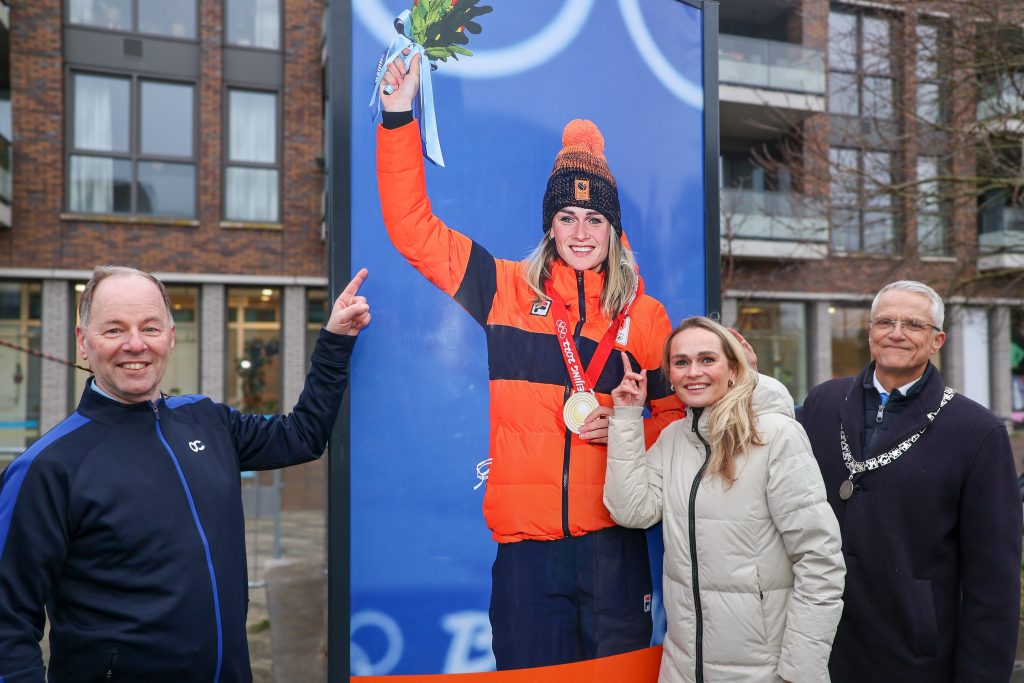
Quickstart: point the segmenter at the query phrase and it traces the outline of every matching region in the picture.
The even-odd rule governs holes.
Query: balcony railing
[[[999,79],[999,84],[991,84],[982,87],[982,94],[976,106],[976,120],[980,121],[1001,120],[1019,120],[1024,119],[1024,74],[1015,74]]]
[[[719,38],[719,79],[721,83],[821,95],[825,94],[825,56],[823,51],[809,48],[800,45],[741,36],[722,34]]]
[[[720,192],[721,232],[724,239],[785,241],[809,244],[828,244],[828,222],[824,203],[820,200],[791,193],[754,191],[750,190],[723,188]]]
[[[1018,253],[1024,253],[1024,208],[1005,206],[994,206],[982,209],[979,213],[979,250],[984,254],[1013,252]]]

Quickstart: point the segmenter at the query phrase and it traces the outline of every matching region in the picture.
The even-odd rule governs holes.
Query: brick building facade
[[[199,392],[242,408],[266,412],[287,411],[301,389],[312,338],[322,322],[326,303],[326,249],[323,210],[322,0],[282,0],[279,4],[244,0],[175,0],[164,5],[128,0],[10,0],[8,22],[10,131],[0,130],[13,149],[13,186],[7,200],[12,215],[0,232],[0,339],[72,361],[77,290],[97,263],[127,264],[156,274],[171,288],[179,339],[164,390],[184,393]],[[0,383],[16,389],[0,399],[0,447],[10,457],[65,416],[76,404],[86,373],[6,348],[0,354]],[[299,505],[315,505],[324,498],[321,481],[284,490]]]
[[[933,285],[946,300],[948,340],[939,360],[947,382],[1007,419],[1024,420],[1020,359],[1010,351],[1024,341],[1016,331],[1024,320],[1024,296],[1021,223],[1009,220],[1020,210],[1008,204],[991,206],[961,180],[981,175],[977,158],[984,136],[1024,116],[1019,93],[1003,93],[1000,115],[985,117],[979,104],[986,97],[985,84],[995,78],[983,60],[971,53],[981,42],[977,26],[998,21],[1015,25],[993,5],[965,2],[936,3],[803,0],[793,3],[740,0],[721,3],[720,54],[723,320],[742,329],[758,351],[762,370],[783,379],[799,402],[814,385],[832,377],[853,374],[867,362],[866,327],[871,297],[883,285],[897,279],[917,279]],[[1013,37],[1003,46],[1006,69],[1020,68],[1020,41]],[[993,211],[1007,219],[992,227],[983,219]]]

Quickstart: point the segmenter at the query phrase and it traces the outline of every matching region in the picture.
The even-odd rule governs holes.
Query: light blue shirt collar
[[[909,391],[922,377],[919,377],[902,386],[897,388],[901,395],[907,396]],[[877,371],[875,371],[873,375],[873,382],[880,395],[889,393],[877,378]]]

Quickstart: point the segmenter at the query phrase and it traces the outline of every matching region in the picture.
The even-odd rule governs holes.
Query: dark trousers
[[[555,665],[613,655],[648,647],[652,636],[651,602],[652,587],[645,531],[612,527],[581,536],[549,541],[523,541],[499,545],[492,571],[492,592],[489,612],[492,631],[492,646],[498,670]]]

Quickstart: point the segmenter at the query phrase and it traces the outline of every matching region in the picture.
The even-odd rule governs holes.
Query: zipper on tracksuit
[[[566,426],[563,450],[562,495],[562,525],[563,535],[567,538],[571,536],[569,524],[569,478],[571,455],[572,432]],[[577,350],[580,348],[581,334],[582,327],[586,320],[586,304],[583,272],[576,271],[578,302],[580,317],[574,331],[574,340]],[[571,379],[566,376],[563,402],[568,399],[571,394]],[[582,357],[578,360],[582,363]]]
[[[112,648],[109,653],[108,662],[104,678],[105,683],[112,683],[113,677],[114,666],[117,656],[117,648]]]
[[[206,556],[207,566],[211,581],[213,601],[217,638],[217,661],[213,683],[218,683],[222,667],[223,653],[223,630],[218,588],[216,575],[212,560],[212,555],[207,537],[197,511],[193,497],[176,455],[164,436],[161,426],[158,402],[151,402],[152,408],[154,413],[157,435],[170,457],[181,483]]]
[[[703,683],[703,639],[702,610],[699,587],[697,546],[696,542],[695,501],[698,489],[704,473],[709,463],[711,455],[711,449],[710,445],[699,432],[698,423],[703,409],[693,408],[694,416],[692,430],[704,445],[705,453],[705,459],[698,471],[691,486],[688,509],[688,518],[689,540],[691,563],[691,574],[696,621],[695,646],[695,679],[697,683]]]

